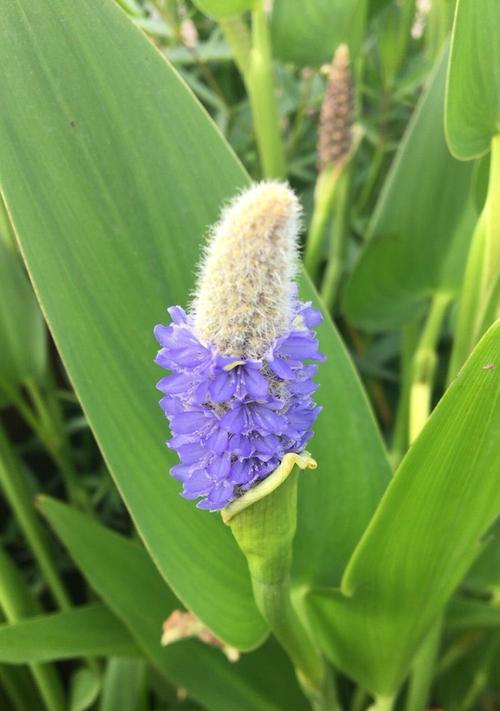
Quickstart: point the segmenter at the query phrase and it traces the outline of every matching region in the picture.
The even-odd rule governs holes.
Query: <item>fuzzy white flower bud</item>
[[[202,343],[214,345],[220,354],[246,358],[257,358],[262,356],[273,341],[285,332],[291,320],[292,297],[292,281],[297,269],[297,240],[299,228],[300,206],[295,194],[284,184],[270,181],[256,184],[239,195],[225,210],[220,221],[212,231],[206,249],[191,310],[194,318],[194,328]]]

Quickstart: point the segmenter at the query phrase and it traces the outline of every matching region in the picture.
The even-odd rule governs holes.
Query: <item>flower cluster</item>
[[[206,331],[216,334],[211,340],[201,336],[197,324],[199,309],[187,314],[179,305],[169,308],[172,323],[155,327],[155,335],[161,346],[156,358],[157,364],[172,372],[158,382],[157,388],[164,394],[160,404],[169,421],[173,437],[166,443],[179,454],[180,461],[170,473],[183,484],[183,496],[189,499],[202,498],[196,506],[213,511],[222,509],[273,471],[287,452],[301,453],[312,434],[311,428],[319,411],[312,398],[316,386],[312,381],[317,365],[307,362],[323,360],[313,329],[323,318],[311,305],[299,301],[296,288],[289,280],[286,286],[286,311],[277,314],[281,325],[263,341],[263,326],[259,326],[258,338],[252,331],[252,324],[262,320],[268,330],[274,326],[262,311],[263,299],[253,305],[251,294],[235,310],[221,302],[213,325],[211,313],[202,320]],[[259,231],[259,221],[252,219],[252,244],[244,243],[242,249],[255,250],[259,239],[280,243],[275,233],[281,231],[292,240],[291,258],[296,245],[284,216],[294,217],[295,202],[291,202],[289,189],[274,183],[263,183],[240,197],[226,213],[215,234],[232,233],[231,226],[257,214],[267,226]],[[229,288],[244,291],[246,282],[232,272],[247,268],[244,260],[261,264],[268,271],[270,266],[253,253],[242,254],[240,248],[240,262],[229,266]],[[210,281],[210,258],[219,258],[208,255],[203,274]],[[215,295],[203,300],[203,283],[198,290],[197,300],[204,305]],[[265,202],[264,216],[261,206],[272,192],[272,220],[269,216],[270,202]],[[252,309],[261,308],[258,317],[252,318]],[[275,287],[271,281],[267,287],[271,296]],[[226,288],[226,280],[220,283],[220,289]],[[278,287],[285,293],[282,279]],[[231,327],[236,339],[231,343]],[[244,320],[244,330],[237,327]]]

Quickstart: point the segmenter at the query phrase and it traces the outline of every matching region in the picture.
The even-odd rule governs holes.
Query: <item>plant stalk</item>
[[[62,610],[70,608],[71,603],[60,578],[57,569],[52,560],[46,534],[38,518],[32,502],[32,496],[22,472],[18,459],[10,444],[2,427],[0,425],[0,483],[7,500],[15,515],[31,549],[56,603]]]
[[[53,460],[61,472],[69,499],[75,505],[82,509],[87,513],[93,513],[78,477],[72,465],[65,436],[62,418],[56,398],[49,392],[45,398],[35,380],[29,379],[25,384],[36,411],[38,418],[31,421],[31,425],[40,439],[47,448]]]
[[[338,290],[343,270],[346,238],[348,229],[349,198],[350,194],[351,174],[349,166],[340,174],[337,186],[335,200],[335,210],[334,223],[332,231],[328,261],[321,288],[321,295],[328,310],[332,312],[337,299]]]
[[[435,624],[421,646],[416,656],[410,677],[405,707],[405,711],[422,711],[427,708],[430,690],[436,666],[436,661],[438,654],[441,639],[442,619],[440,618],[439,622]]]
[[[409,442],[408,433],[409,407],[410,394],[412,379],[412,366],[413,356],[416,346],[418,336],[417,323],[414,322],[404,327],[402,331],[401,354],[400,372],[401,376],[400,383],[400,391],[395,420],[390,458],[393,468],[396,469],[407,450]]]
[[[292,559],[292,544],[296,528],[297,504],[297,473],[292,471],[293,463],[280,484],[270,492],[266,488],[270,480],[261,484],[263,495],[238,512],[230,519],[226,519],[239,546],[247,559],[256,605],[275,636],[290,657],[295,668],[298,680],[314,711],[334,711],[339,708],[332,677],[319,649],[303,624],[292,603],[290,584],[290,571]],[[257,486],[252,493],[253,498],[257,491]],[[272,475],[277,476],[280,468]]]
[[[31,598],[26,585],[19,572],[5,552],[0,547],[0,607],[3,611],[8,622],[14,623],[29,615],[37,612],[37,605]],[[33,663],[28,665],[37,687],[48,711],[63,711],[65,705],[62,686],[53,666],[49,664],[37,664]]]
[[[475,230],[470,247],[458,307],[457,321],[448,375],[448,383],[453,379],[484,332],[498,315],[500,296],[500,133],[492,139],[488,190],[485,204]]]
[[[304,265],[310,276],[313,281],[317,281],[319,268],[321,260],[324,234],[331,215],[338,182],[339,182],[339,171],[332,166],[330,166],[324,170],[320,174],[317,181],[314,194],[314,208],[304,254]]]
[[[285,156],[280,127],[278,106],[275,92],[274,75],[269,27],[263,1],[261,0],[252,12],[252,20],[251,39],[243,21],[238,17],[221,20],[220,25],[233,52],[235,61],[242,75],[251,106],[257,145],[264,177],[269,178],[284,178],[286,174]]]
[[[389,697],[381,696],[376,696],[374,702],[370,708],[370,711],[392,711],[393,706],[395,698],[393,696]]]
[[[428,315],[413,359],[412,374],[412,382],[410,390],[409,417],[409,439],[411,443],[416,439],[426,422],[431,410],[431,401],[437,358],[436,350],[443,320],[451,300],[451,294],[443,292],[437,292],[433,297]]]

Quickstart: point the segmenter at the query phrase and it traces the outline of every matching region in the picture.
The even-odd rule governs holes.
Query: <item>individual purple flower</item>
[[[300,208],[294,193],[284,185],[274,181],[254,185],[235,199],[224,212],[208,243],[193,302],[188,314],[179,306],[168,308],[171,324],[155,326],[155,336],[161,346],[155,363],[171,372],[157,383],[157,387],[163,394],[160,404],[169,422],[172,436],[167,445],[176,451],[181,461],[170,471],[183,485],[182,495],[189,499],[201,499],[196,506],[213,511],[222,509],[265,478],[280,464],[285,454],[302,452],[311,436],[314,422],[320,410],[311,397],[317,386],[312,382],[317,366],[309,361],[322,361],[314,329],[322,320],[320,313],[309,304],[299,300],[294,279],[297,262],[297,239]]]

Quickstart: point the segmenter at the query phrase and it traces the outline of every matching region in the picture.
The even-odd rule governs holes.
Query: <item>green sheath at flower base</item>
[[[335,709],[337,705],[333,686],[323,659],[292,605],[290,594],[290,571],[292,559],[292,545],[296,530],[297,508],[297,473],[295,465],[302,469],[314,469],[318,465],[306,451],[301,454],[287,454],[278,468],[263,482],[221,512],[224,522],[230,526],[234,536],[248,563],[254,595],[259,610],[270,626],[273,633],[292,659],[299,680],[314,709],[320,710]]]

